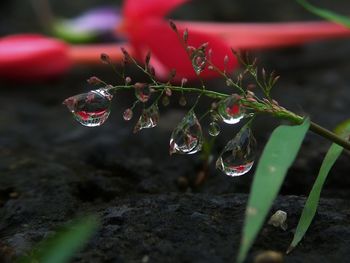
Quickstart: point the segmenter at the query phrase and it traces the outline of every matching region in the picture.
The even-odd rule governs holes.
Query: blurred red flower
[[[69,69],[72,63],[68,53],[69,46],[61,41],[38,35],[25,34],[23,35],[16,35],[5,37],[0,39],[0,77],[4,77],[8,79],[23,80],[47,79],[61,75]]]
[[[190,60],[184,48],[178,38],[164,18],[164,16],[177,7],[188,0],[147,0],[143,1],[133,0],[126,0],[122,10],[124,21],[121,30],[126,34],[134,52],[135,58],[142,62],[149,51],[152,53],[151,65],[155,67],[157,77],[166,78],[172,69],[176,69],[178,75],[175,79],[179,80],[184,77],[190,79],[197,77]],[[208,44],[207,52],[212,49],[211,61],[221,69],[224,70],[224,59],[226,55],[230,57],[226,67],[228,70],[233,70],[238,64],[236,59],[233,55],[228,44],[223,39],[213,35],[189,29],[188,45],[196,48],[207,42]],[[200,74],[204,78],[217,76],[216,72],[206,69]],[[179,26],[177,31],[181,37],[186,28]]]

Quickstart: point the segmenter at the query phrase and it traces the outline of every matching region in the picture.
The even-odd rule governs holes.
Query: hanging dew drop
[[[186,106],[187,102],[187,101],[184,95],[182,95],[179,100],[179,105],[182,106]]]
[[[170,104],[170,100],[168,96],[163,96],[162,101],[162,105],[166,107],[167,106]]]
[[[208,134],[214,137],[215,137],[219,135],[221,130],[219,125],[217,125],[219,124],[215,122],[211,122],[209,125]]]
[[[107,89],[96,89],[98,90],[93,90],[87,93],[79,94],[66,99],[63,103],[72,112],[75,119],[84,126],[91,127],[96,127],[102,125],[107,119],[110,113],[110,107],[113,96],[109,93]]]
[[[192,64],[193,68],[198,76],[205,68],[207,61],[206,55],[204,50],[202,49],[198,49],[192,52],[194,53],[191,56]]]
[[[134,133],[146,128],[152,128],[156,126],[157,126],[159,119],[159,109],[157,104],[153,104],[153,105],[146,109],[144,109],[139,119],[134,128]]]
[[[133,112],[132,109],[129,108],[125,110],[123,114],[123,118],[126,122],[127,121],[131,120],[133,116]]]
[[[185,154],[192,154],[196,153],[201,150],[203,142],[202,128],[194,112],[190,111],[183,119],[175,129],[172,133],[170,141],[170,154],[176,153]]]
[[[245,117],[245,110],[242,106],[240,102],[238,94],[234,94],[229,97],[221,101],[218,105],[218,113],[221,117],[222,121],[228,124],[234,124],[238,123],[241,119]]]
[[[253,167],[256,151],[256,141],[249,127],[244,126],[241,130],[233,139],[229,141],[220,155],[216,163],[216,167],[222,171],[229,176],[239,176],[243,175],[249,171]]]

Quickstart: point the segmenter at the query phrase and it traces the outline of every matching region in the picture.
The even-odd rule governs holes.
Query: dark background
[[[13,258],[22,254],[65,222],[84,214],[97,213],[102,219],[102,226],[87,248],[75,258],[75,262],[140,262],[149,258],[149,262],[232,262],[239,243],[245,204],[253,173],[237,178],[230,178],[215,170],[212,162],[208,181],[200,187],[194,187],[194,181],[202,164],[199,156],[168,156],[168,143],[171,131],[187,110],[179,107],[175,96],[167,108],[161,107],[161,120],[159,127],[132,134],[132,129],[140,111],[135,111],[135,118],[128,124],[122,120],[122,111],[131,105],[134,99],[133,94],[122,93],[115,98],[112,113],[107,123],[99,128],[91,129],[80,126],[61,104],[64,99],[72,95],[89,90],[85,80],[94,74],[113,84],[117,80],[112,70],[101,63],[101,67],[78,67],[62,79],[42,84],[12,83],[1,81],[0,110],[0,260],[11,263]],[[297,47],[253,52],[263,66],[280,74],[281,78],[272,95],[282,105],[300,114],[307,115],[314,121],[332,130],[338,123],[349,118],[350,100],[350,39],[322,41]],[[345,152],[331,172],[322,193],[321,205],[315,221],[301,246],[291,255],[285,258],[285,262],[345,262],[350,255],[349,241],[350,231],[349,189],[350,185],[348,153]],[[285,231],[268,226],[264,228],[250,256],[266,249],[285,251],[291,239],[304,202],[330,143],[316,135],[309,133],[293,166],[290,170],[273,210],[282,209],[288,213],[289,230]],[[321,20],[300,7],[295,1],[227,1],[194,1],[173,12],[172,18],[190,20],[262,22]],[[38,32],[42,30],[28,1],[0,1],[0,35],[23,32]],[[102,5],[102,1],[50,1],[54,14],[64,17],[72,17],[89,8]],[[254,125],[254,131],[261,151],[271,132],[278,123],[269,117],[259,117]],[[213,150],[214,158],[239,128],[221,124],[222,131]],[[317,1],[318,5],[346,14],[350,13],[350,1]],[[225,91],[223,81],[209,81],[208,88]],[[130,74],[135,80],[143,77],[130,68]],[[210,101],[203,101],[200,111],[204,112]],[[115,4],[119,1],[104,1],[103,4]],[[207,119],[202,126],[208,125]]]

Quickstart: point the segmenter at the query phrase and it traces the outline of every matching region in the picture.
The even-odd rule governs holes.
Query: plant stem
[[[310,129],[310,130],[319,135],[330,140],[348,150],[350,150],[350,142],[343,139],[334,133],[328,130],[313,122],[311,122]]]
[[[257,112],[262,113],[269,114],[277,118],[287,120],[295,124],[300,124],[304,121],[304,117],[298,115],[278,105],[256,101],[250,101],[244,98],[241,99],[242,104],[251,109]],[[161,85],[155,85],[149,86],[161,93],[165,88],[169,88],[173,91],[190,92],[195,93],[199,93],[208,97],[215,99],[223,99],[228,97],[231,95],[222,93],[209,90],[205,90],[197,88],[193,88],[177,86],[165,85],[159,84]],[[350,142],[341,138],[341,137],[321,126],[311,121],[310,130],[313,132],[343,147],[348,150],[350,150]],[[114,86],[108,89],[110,91],[116,91],[123,90],[134,89],[134,85],[125,85],[121,86]]]

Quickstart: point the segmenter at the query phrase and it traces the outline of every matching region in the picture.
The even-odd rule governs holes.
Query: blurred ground
[[[150,262],[230,262],[234,258],[239,242],[244,210],[253,172],[239,178],[229,178],[212,169],[208,180],[200,189],[192,186],[201,163],[198,156],[168,156],[168,143],[171,130],[186,110],[177,106],[177,100],[173,100],[169,108],[161,109],[161,122],[158,128],[144,131],[136,135],[131,134],[133,123],[124,123],[121,112],[132,104],[132,94],[117,95],[109,121],[100,128],[92,129],[81,127],[61,104],[66,97],[87,90],[85,79],[92,75],[97,75],[113,83],[115,77],[110,69],[78,68],[64,79],[41,85],[1,83],[0,110],[0,262],[12,262],[14,257],[23,253],[43,238],[53,233],[56,227],[80,215],[95,212],[101,216],[103,225],[83,253],[76,256],[74,262],[141,262],[148,258]],[[274,69],[282,76],[273,96],[283,105],[296,112],[309,115],[313,120],[330,129],[349,117],[350,101],[350,40],[338,40],[310,44],[302,47],[256,53],[261,63],[269,69]],[[346,152],[337,162],[327,181],[320,208],[315,221],[301,245],[294,253],[285,258],[285,262],[345,262],[350,255],[350,211],[348,203],[350,199],[349,156]],[[287,232],[266,225],[251,253],[251,257],[262,250],[272,249],[284,252],[292,238],[304,202],[330,143],[315,135],[309,134],[297,159],[288,176],[273,210],[282,209],[289,215]],[[176,12],[175,17],[240,21],[276,21],[317,19],[292,2],[271,1],[215,1],[198,1]],[[1,1],[0,35],[11,32],[40,30],[34,20],[28,20],[31,15],[22,8],[23,1]],[[268,117],[262,117],[255,124],[254,129],[261,151],[276,122]],[[92,6],[95,1],[53,1],[53,5],[64,15],[74,15],[78,8]],[[218,139],[214,152],[215,156],[233,134],[232,127],[222,125],[224,132]],[[347,1],[321,2],[337,11],[350,10],[350,5]],[[221,82],[211,82],[209,88],[220,90]]]

